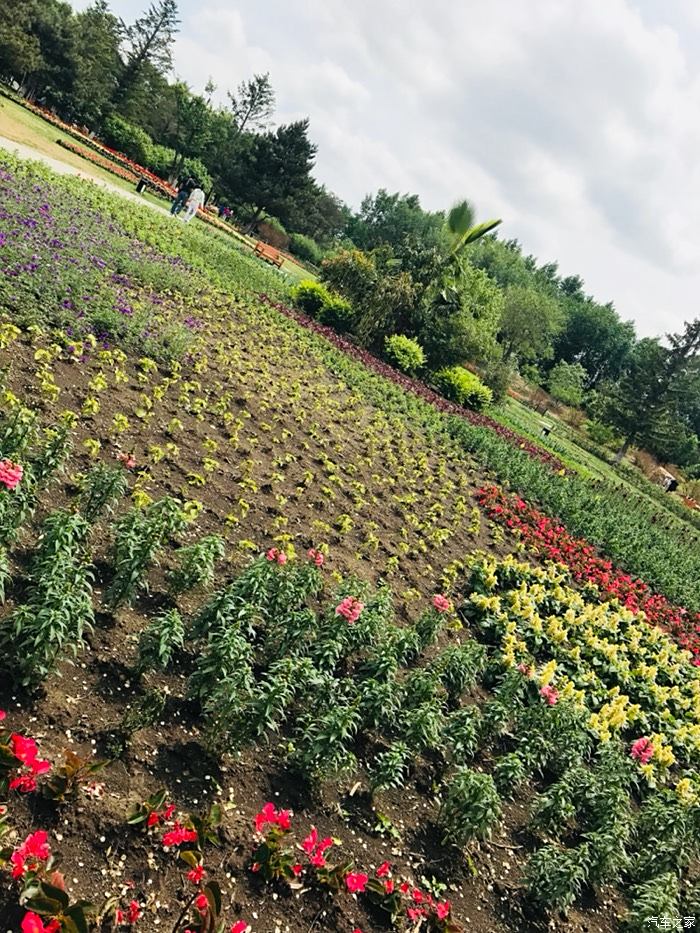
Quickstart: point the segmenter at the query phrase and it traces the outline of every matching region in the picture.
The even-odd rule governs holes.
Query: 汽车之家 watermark
[[[676,918],[665,916],[660,917],[652,917],[646,918],[645,923],[662,930],[674,930],[695,928],[696,924],[696,919],[694,916],[690,917],[676,917]]]

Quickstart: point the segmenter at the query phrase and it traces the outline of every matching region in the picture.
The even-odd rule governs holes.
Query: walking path
[[[0,148],[13,152],[22,158],[42,162],[59,174],[69,174],[90,181],[126,199],[141,205],[145,205],[165,215],[169,215],[168,209],[153,203],[134,192],[130,192],[115,184],[94,176],[88,171],[84,171],[41,152],[28,145],[13,141],[0,135]]]

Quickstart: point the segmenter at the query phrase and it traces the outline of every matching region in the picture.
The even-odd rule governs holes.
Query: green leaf
[[[222,908],[222,899],[221,890],[218,884],[212,881],[207,883],[202,890],[204,892],[213,914],[217,917],[220,915]]]
[[[199,860],[195,852],[189,850],[179,851],[179,857],[194,869],[199,863]]]

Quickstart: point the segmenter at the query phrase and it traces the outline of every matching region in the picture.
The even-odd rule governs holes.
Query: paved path
[[[76,167],[42,153],[28,145],[10,140],[0,134],[0,148],[13,152],[22,158],[42,162],[59,174],[67,174],[88,180],[126,199],[141,205],[145,205],[161,213],[169,216],[169,209],[153,203],[134,192],[130,192],[119,186],[94,176],[88,171],[82,171]]]

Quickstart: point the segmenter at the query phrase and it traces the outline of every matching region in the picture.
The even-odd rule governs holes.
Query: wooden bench
[[[254,247],[254,254],[279,268],[281,268],[284,262],[284,258],[278,250],[259,240]]]

